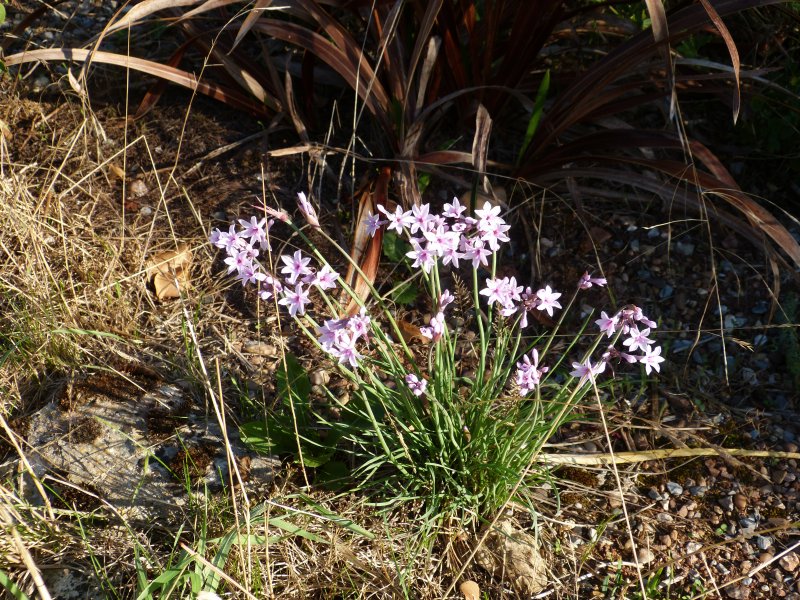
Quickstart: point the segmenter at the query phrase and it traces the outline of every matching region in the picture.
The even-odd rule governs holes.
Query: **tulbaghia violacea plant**
[[[486,203],[472,214],[455,198],[437,214],[425,203],[408,210],[380,205],[364,224],[370,236],[382,228],[408,239],[407,265],[422,280],[430,296],[433,316],[420,329],[421,336],[429,341],[429,351],[415,354],[408,349],[383,298],[375,292],[373,315],[364,307],[356,314],[348,317],[331,293],[344,285],[338,274],[295,226],[296,233],[309,244],[309,255],[298,249],[279,257],[277,272],[267,269],[271,221],[255,217],[211,234],[211,243],[226,252],[227,271],[243,284],[256,286],[259,297],[283,307],[320,349],[336,360],[345,376],[354,382],[358,401],[340,405],[340,422],[324,422],[352,444],[350,449],[363,460],[357,472],[362,481],[383,481],[402,497],[423,497],[433,503],[451,502],[447,510],[475,515],[505,502],[509,490],[517,488],[519,473],[528,472],[537,453],[578,399],[598,384],[600,374],[614,374],[618,365],[639,363],[649,376],[665,360],[651,335],[656,326],[637,306],[626,306],[610,315],[603,311],[595,323],[599,329],[594,342],[565,375],[564,356],[552,357],[551,345],[556,333],[532,333],[539,314],[552,318],[562,311],[556,330],[577,295],[588,289],[606,286],[606,279],[586,273],[575,283],[574,294],[564,310],[561,293],[546,284],[537,289],[519,284],[514,276],[496,277],[497,263],[511,228],[502,217],[500,207]],[[464,372],[464,332],[449,326],[455,294],[441,285],[449,270],[456,276],[467,269],[472,273],[472,312],[478,336],[471,353],[476,367]],[[324,235],[311,202],[301,193],[297,204],[306,222]],[[294,227],[286,212],[270,210],[267,214]],[[326,306],[326,314],[312,314],[311,306]],[[598,350],[604,338],[611,342],[603,351]],[[404,476],[391,479],[387,468]],[[577,338],[567,351],[577,351]],[[312,301],[316,293],[323,302]]]

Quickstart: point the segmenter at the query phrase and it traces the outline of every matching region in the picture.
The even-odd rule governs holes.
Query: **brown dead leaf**
[[[125,179],[125,172],[120,166],[113,162],[109,162],[107,165],[110,174],[122,181],[126,180]]]
[[[186,290],[189,285],[189,271],[192,255],[186,244],[180,244],[177,249],[162,252],[155,255],[150,259],[146,272],[148,281],[152,281],[157,299],[161,301],[179,298],[182,290]]]
[[[404,319],[397,319],[396,321],[401,335],[407,344],[418,342],[416,343],[428,344],[431,340],[423,336],[419,327]]]

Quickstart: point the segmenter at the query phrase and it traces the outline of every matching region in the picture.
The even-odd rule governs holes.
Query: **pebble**
[[[662,523],[668,523],[673,522],[673,517],[669,513],[661,512],[656,515],[656,520]]]
[[[152,215],[153,211],[152,207],[151,207],[147,205],[143,205],[140,209],[139,212],[142,216],[147,217]]]
[[[790,573],[794,573],[800,565],[800,558],[795,552],[791,552],[781,557],[778,561],[778,564],[786,571]]]
[[[654,560],[655,556],[649,549],[645,548],[638,548],[637,551],[637,555],[638,563],[642,565],[648,564]]]
[[[647,496],[651,499],[657,501],[661,499],[661,494],[654,488],[650,488],[647,493]]]
[[[739,523],[743,530],[748,530],[755,529],[757,524],[755,520],[751,517],[745,517],[741,519],[740,518]]]
[[[330,375],[327,370],[321,369],[317,370],[309,374],[309,379],[312,385],[319,386],[323,386],[327,385],[330,381]]]
[[[135,179],[129,184],[128,190],[133,197],[138,198],[142,197],[148,194],[149,190],[147,186],[143,180],[139,179]]]
[[[750,589],[743,585],[735,585],[726,588],[726,593],[727,597],[736,600],[745,600],[749,598],[750,594]]]
[[[768,549],[772,544],[772,538],[768,536],[757,535],[755,538],[756,543],[760,550],[764,551]]]
[[[669,480],[666,484],[667,491],[672,495],[676,496],[680,496],[683,492],[683,488],[680,484],[670,481]]]
[[[689,541],[686,545],[686,553],[691,554],[698,551],[702,549],[703,545],[701,543],[693,541]]]
[[[691,486],[688,490],[691,495],[697,497],[703,497],[708,490],[708,487],[703,485],[696,485],[695,486]]]
[[[726,496],[719,499],[718,504],[727,512],[731,512],[734,507],[734,499],[730,496]]]
[[[254,341],[250,341],[245,344],[243,349],[244,353],[267,357],[273,357],[277,356],[277,348],[273,345],[262,342]]]
[[[685,256],[692,256],[695,250],[695,245],[689,242],[677,242],[675,246],[677,251],[681,254]]]
[[[747,497],[742,494],[738,493],[733,496],[733,502],[738,510],[743,511],[747,506]]]

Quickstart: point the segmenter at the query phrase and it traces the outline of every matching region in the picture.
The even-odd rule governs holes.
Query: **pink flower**
[[[288,290],[284,292],[284,297],[277,303],[287,306],[291,316],[302,315],[305,313],[305,304],[309,303],[308,292],[299,284],[296,286],[294,291]]]
[[[285,266],[281,269],[281,273],[287,274],[287,282],[292,285],[301,277],[305,275],[311,274],[311,269],[307,266],[311,259],[308,257],[303,257],[301,251],[297,250],[292,257],[285,255],[281,256],[281,260],[284,262]]]
[[[212,243],[218,248],[223,249],[230,255],[236,250],[240,249],[245,242],[241,234],[237,232],[234,225],[231,225],[228,232],[224,232],[218,229],[213,230],[210,238]]]
[[[453,302],[455,298],[452,293],[448,290],[444,290],[440,295],[437,302],[438,308],[440,312],[444,310],[447,306]]]
[[[439,341],[445,332],[446,326],[443,312],[439,312],[436,316],[431,318],[429,326],[425,327],[420,327],[420,333],[425,337],[432,340],[434,343]]]
[[[362,337],[367,338],[370,330],[371,318],[366,314],[366,310],[363,306],[359,313],[350,318],[347,322],[347,327],[353,334],[355,339]]]
[[[473,268],[477,268],[481,264],[488,267],[488,258],[493,253],[487,248],[485,248],[483,240],[476,238],[471,239],[467,238],[461,238],[461,249],[464,254],[464,258],[472,261]]]
[[[425,392],[427,387],[427,381],[424,379],[420,380],[415,374],[410,373],[406,375],[405,380],[409,388],[414,395],[418,397],[422,396]]]
[[[323,325],[316,328],[318,340],[325,351],[330,351],[336,342],[336,336],[337,332],[347,327],[347,319],[331,319],[325,321]]]
[[[501,210],[501,206],[493,206],[487,200],[484,204],[483,208],[475,211],[476,216],[479,218],[478,223],[478,227],[479,231],[483,231],[487,229],[490,229],[495,225],[499,223],[504,223],[503,219],[499,217]]]
[[[374,237],[375,234],[385,222],[380,220],[379,215],[373,215],[370,213],[365,222],[365,226],[367,230],[367,234],[371,237]]]
[[[510,226],[503,223],[495,223],[481,230],[481,239],[488,244],[490,249],[493,251],[499,250],[500,246],[500,242],[507,242],[511,239],[505,234],[510,228]]]
[[[645,365],[645,370],[647,375],[651,374],[651,369],[660,372],[660,363],[664,362],[664,358],[660,356],[662,347],[658,346],[652,349],[648,348],[645,351],[645,355],[639,358],[640,362]]]
[[[298,206],[306,221],[313,227],[320,228],[320,224],[317,215],[316,210],[303,192],[298,192]]]
[[[282,222],[287,223],[291,223],[291,220],[289,216],[285,211],[272,209],[271,207],[267,206],[259,207],[261,206],[255,206],[255,208],[259,208],[264,210],[267,214]]]
[[[582,386],[586,381],[590,379],[594,380],[595,376],[601,373],[605,370],[606,364],[603,360],[596,365],[592,365],[590,360],[588,358],[585,363],[572,362],[573,369],[570,373],[571,376],[580,378],[579,386]]]
[[[246,267],[252,266],[252,259],[247,251],[242,250],[238,252],[232,253],[223,261],[228,266],[227,273],[229,274],[235,271],[239,272]]]
[[[263,301],[267,301],[275,295],[280,294],[283,290],[283,286],[280,281],[269,275],[265,275],[265,277],[261,284],[258,294],[260,299]]]
[[[266,243],[266,233],[267,229],[266,222],[266,217],[259,220],[253,215],[249,221],[240,218],[239,223],[243,228],[240,235],[248,237],[251,245],[258,243]]]
[[[423,248],[418,241],[412,239],[412,245],[414,249],[406,254],[409,258],[413,258],[414,260],[412,267],[419,267],[426,273],[430,272],[436,261],[435,254],[428,249],[427,246]]]
[[[584,272],[579,282],[579,288],[584,290],[592,287],[592,285],[597,285],[601,287],[605,286],[607,284],[607,280],[604,278],[594,278],[590,276],[588,272]]]
[[[466,210],[467,206],[461,205],[459,199],[454,197],[451,204],[445,203],[444,205],[443,216],[454,219],[459,219],[462,213]]]
[[[644,329],[643,331],[639,331],[637,327],[633,326],[629,330],[630,337],[623,341],[623,345],[628,346],[630,352],[635,352],[638,348],[645,352],[649,352],[651,345],[655,341],[646,337],[650,332],[649,328]]]
[[[603,312],[602,310],[600,319],[595,320],[595,321],[602,333],[606,333],[607,337],[612,337],[616,331],[619,320],[618,316],[609,317],[604,310]]]
[[[539,305],[537,307],[538,310],[542,310],[547,312],[549,316],[553,317],[553,309],[563,307],[556,300],[563,294],[554,292],[549,285],[544,288],[537,291],[536,295],[540,301]]]
[[[249,284],[247,283],[254,284],[266,279],[267,275],[264,273],[256,266],[251,263],[240,269],[236,277],[236,279],[241,281],[243,286]]]
[[[303,282],[310,285],[315,285],[322,291],[336,288],[337,286],[336,282],[340,275],[328,265],[324,265],[322,269],[315,274],[308,274],[303,278]]]
[[[498,278],[486,280],[486,287],[479,293],[488,297],[488,303],[498,302],[511,314],[516,311],[516,307],[515,303],[520,301],[520,293],[524,288],[521,286],[517,286],[515,277],[501,279]]]
[[[336,337],[336,343],[330,351],[332,355],[336,357],[342,364],[347,363],[354,368],[358,366],[358,363],[362,356],[357,350],[355,346],[357,338],[354,333],[347,330],[338,330]]]
[[[418,231],[427,231],[430,218],[429,214],[430,204],[423,204],[418,206],[416,205],[412,207],[412,221],[410,227],[411,234],[414,234]]]
[[[548,369],[548,367],[538,368],[538,362],[539,358],[537,349],[533,349],[530,354],[523,356],[523,360],[517,363],[516,382],[520,389],[520,393],[524,396],[534,390],[540,383],[541,377]]]
[[[378,211],[383,213],[387,218],[388,225],[387,230],[391,231],[392,229],[396,230],[399,235],[403,234],[405,228],[410,227],[414,220],[411,212],[404,212],[401,207],[402,206],[397,205],[394,213],[389,213],[383,205],[378,205],[377,207]]]

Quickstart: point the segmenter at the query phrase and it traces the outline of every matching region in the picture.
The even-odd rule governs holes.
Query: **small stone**
[[[687,517],[689,512],[687,505],[682,505],[678,510],[678,517],[682,519]]]
[[[781,557],[778,561],[778,564],[786,571],[790,573],[794,573],[800,565],[800,558],[795,552],[791,552]]]
[[[683,488],[680,484],[670,481],[669,480],[666,484],[667,491],[672,495],[676,496],[680,496],[683,492]]]
[[[695,250],[695,245],[689,242],[677,242],[676,245],[676,250],[681,254],[685,256],[692,256]]]
[[[768,549],[772,544],[772,538],[768,536],[757,535],[755,538],[756,543],[760,550],[764,551]]]
[[[330,375],[327,370],[319,369],[314,371],[309,374],[309,379],[312,385],[319,386],[323,386],[327,385],[330,381]]]
[[[673,517],[669,513],[661,512],[656,515],[656,520],[661,523],[668,523],[673,522]]]
[[[146,195],[149,191],[147,186],[142,179],[135,179],[129,184],[128,190],[134,198],[140,198]]]
[[[152,215],[153,211],[152,207],[151,207],[147,205],[143,205],[139,210],[139,214],[145,217]]]
[[[648,497],[653,500],[658,501],[661,499],[661,494],[654,488],[650,488],[647,493]]]
[[[693,541],[689,541],[686,545],[686,553],[691,554],[698,551],[702,549],[703,545],[701,543]]]
[[[243,350],[245,353],[250,354],[267,357],[273,357],[277,356],[277,348],[273,345],[262,342],[253,341],[245,343]]]
[[[736,507],[739,511],[743,511],[747,506],[747,497],[740,493],[735,495],[733,498],[733,502]]]
[[[739,520],[739,523],[742,529],[746,530],[750,530],[755,529],[757,524],[755,520],[751,517],[744,517]]]
[[[640,565],[644,565],[650,563],[655,559],[655,555],[647,548],[638,548],[637,551],[636,557]]]
[[[726,496],[719,499],[718,503],[723,510],[727,512],[731,512],[734,507],[734,502],[732,496]]]
[[[693,496],[698,497],[703,497],[708,490],[708,486],[699,485],[689,487],[689,493]]]
[[[773,557],[773,554],[769,552],[764,552],[760,554],[758,558],[760,563],[763,564],[772,561]]]
[[[743,585],[735,585],[733,586],[729,586],[726,590],[727,597],[736,600],[747,600],[750,596],[750,589]]]

